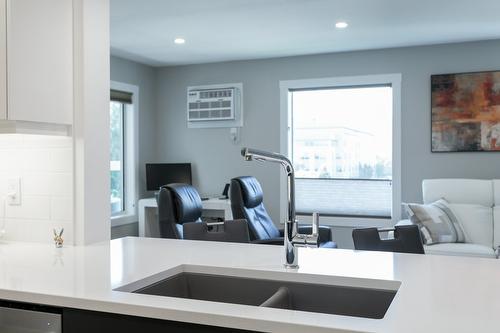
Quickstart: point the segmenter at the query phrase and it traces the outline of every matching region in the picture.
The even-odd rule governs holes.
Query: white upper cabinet
[[[4,100],[5,91],[7,91],[6,119],[13,121],[45,123],[71,126],[73,115],[73,9],[71,0],[0,0],[0,4],[4,13],[0,12],[6,21],[0,29],[2,36],[6,36],[6,48],[4,38],[0,38],[2,44],[1,53],[6,53],[7,57],[6,66],[7,75],[4,74],[5,69],[0,66],[0,89],[0,100]],[[5,54],[0,54],[0,60],[5,67]],[[7,88],[3,87],[5,75]],[[2,112],[0,107],[0,118]]]

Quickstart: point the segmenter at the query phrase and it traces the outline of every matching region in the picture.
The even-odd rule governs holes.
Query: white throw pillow
[[[486,246],[493,247],[493,212],[491,207],[475,204],[450,204],[449,205],[453,211],[463,229],[465,236],[465,242],[470,243],[486,245]]]
[[[412,222],[418,226],[421,232],[423,239],[425,245],[440,243],[446,243],[465,242],[465,235],[457,219],[448,202],[444,198],[430,204],[414,204],[410,203],[405,205],[408,214]]]

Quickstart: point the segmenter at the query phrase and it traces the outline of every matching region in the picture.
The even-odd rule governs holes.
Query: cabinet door
[[[0,0],[0,120],[6,119],[7,95],[7,91],[6,82],[7,78],[6,67],[6,55],[7,57],[6,48],[6,0]]]
[[[8,119],[13,120],[31,121],[60,124],[71,124],[73,107],[73,15],[72,0],[7,0],[7,79],[8,91],[7,113]]]
[[[63,333],[107,333],[111,332],[126,333],[252,333],[253,331],[226,328],[187,323],[156,319],[107,313],[73,309],[63,309]]]

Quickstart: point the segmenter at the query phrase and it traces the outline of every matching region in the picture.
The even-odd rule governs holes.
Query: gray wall
[[[151,196],[146,193],[145,172],[144,167],[145,163],[156,159],[155,158],[156,147],[155,149],[156,136],[154,131],[156,120],[156,95],[155,68],[115,57],[111,57],[111,80],[134,85],[139,86],[139,123],[138,127],[139,131],[138,135],[139,145],[139,198]],[[137,235],[137,223],[112,228],[112,238]]]
[[[156,121],[156,75],[155,68],[116,57],[111,57],[111,80],[114,81],[135,85],[139,87],[139,131],[138,135],[139,145],[139,196],[142,198],[148,196],[146,192],[145,173],[145,163],[155,160],[156,145],[156,133],[154,132]]]
[[[493,153],[451,153],[431,154],[430,149],[430,74],[490,70],[500,70],[500,40],[492,41],[330,54],[249,61],[243,61],[160,68],[157,73],[157,123],[149,129],[155,130],[158,142],[156,160],[168,162],[192,162],[194,167],[194,182],[203,193],[219,193],[226,182],[233,176],[254,174],[263,184],[266,204],[275,222],[279,215],[279,169],[274,165],[244,162],[239,153],[241,145],[275,151],[279,151],[279,81],[284,80],[341,76],[394,73],[402,73],[402,201],[421,201],[421,181],[426,178],[443,177],[500,178],[500,155]],[[244,123],[240,144],[234,146],[229,139],[229,129],[188,129],[186,123],[186,87],[192,85],[214,84],[243,81],[244,89]]]
[[[111,239],[122,238],[122,237],[133,236],[138,236],[138,223],[131,223],[123,225],[119,226],[113,227],[111,229]]]

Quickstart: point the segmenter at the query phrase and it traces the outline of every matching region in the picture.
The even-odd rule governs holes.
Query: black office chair
[[[265,208],[263,202],[263,192],[260,184],[255,177],[247,176],[232,178],[230,188],[230,198],[233,218],[238,219],[246,219],[248,223],[250,232],[250,238],[252,242],[270,244],[283,245],[283,239],[284,231],[277,228],[272,221]],[[327,248],[337,248],[336,243],[332,241],[331,234],[331,229],[327,227],[319,227],[319,237],[320,247]],[[299,232],[306,234],[312,233],[312,226],[299,226]]]
[[[225,242],[250,243],[247,220],[232,220],[223,222],[223,231],[209,231],[207,223],[183,223],[183,229],[184,239],[194,240],[215,241]]]
[[[161,187],[157,195],[159,228],[160,230],[160,236],[164,238],[183,239],[183,224],[190,222],[201,222],[202,208],[202,201],[196,189],[191,185],[177,183],[179,184],[169,184]]]
[[[423,254],[425,254],[419,228],[415,225],[407,225],[405,226],[396,226],[394,229],[394,239],[386,239],[382,240],[380,237],[380,232],[388,231],[393,229],[382,229],[372,228],[354,229],[352,233],[354,244],[356,250],[384,251],[391,252]]]

